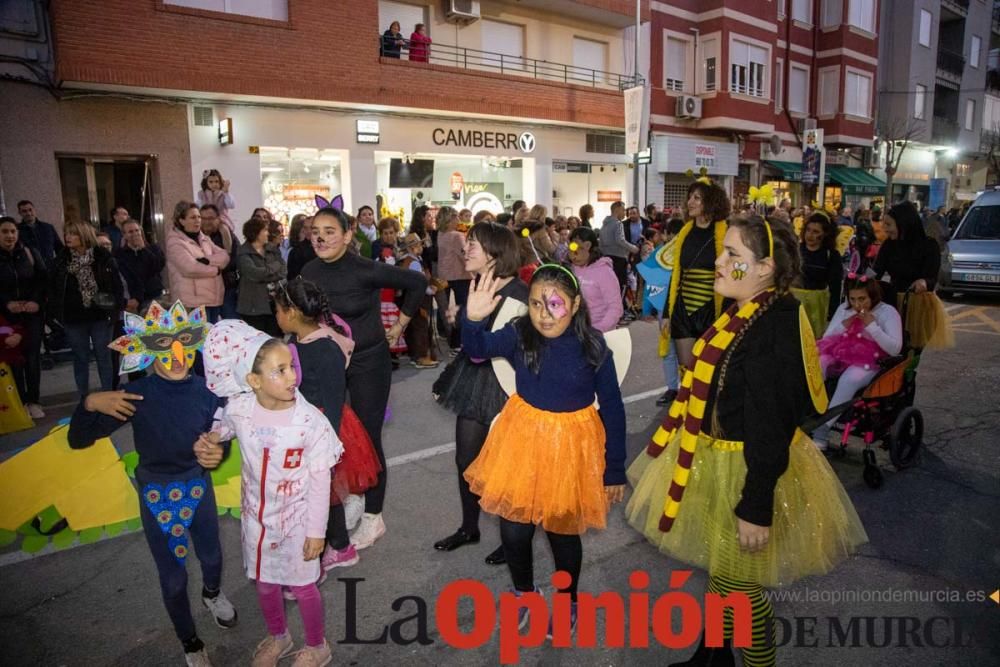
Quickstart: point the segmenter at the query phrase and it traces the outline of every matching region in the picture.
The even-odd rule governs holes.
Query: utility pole
[[[636,0],[635,28],[634,47],[633,74],[633,85],[639,85],[638,65],[639,55],[640,18],[641,6],[641,0]],[[642,211],[642,205],[639,199],[639,182],[638,153],[633,153],[632,157],[633,171],[633,182],[632,205],[639,207]],[[640,127],[640,136],[644,129]],[[640,119],[643,116],[640,110]],[[642,99],[645,100],[644,94]]]

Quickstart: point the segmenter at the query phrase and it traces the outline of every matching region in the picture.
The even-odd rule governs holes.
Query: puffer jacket
[[[272,313],[267,284],[286,278],[286,266],[277,247],[268,243],[264,247],[264,255],[259,254],[249,243],[244,243],[237,249],[237,265],[240,277],[237,312],[242,315],[266,315]]]
[[[194,308],[200,306],[221,306],[224,296],[224,286],[220,271],[228,265],[230,258],[226,250],[217,246],[206,234],[200,233],[197,242],[178,230],[172,229],[167,232],[166,241],[166,262],[171,300],[180,300],[186,308]],[[207,259],[208,265],[197,260],[202,258]]]
[[[601,257],[585,267],[573,266],[572,269],[580,284],[581,293],[589,311],[592,326],[603,333],[613,330],[622,316],[624,311],[619,284],[613,269],[612,260],[607,257]]]

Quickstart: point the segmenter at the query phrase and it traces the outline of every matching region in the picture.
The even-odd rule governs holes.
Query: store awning
[[[842,166],[828,166],[826,172],[827,180],[841,186],[844,194],[863,195],[877,195],[884,194],[886,186],[884,181],[862,169]]]
[[[781,175],[780,180],[797,182],[801,181],[802,175],[802,166],[800,162],[776,161],[765,161],[765,164],[778,171]]]

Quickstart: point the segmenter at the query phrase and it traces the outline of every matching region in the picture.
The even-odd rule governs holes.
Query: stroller
[[[850,435],[856,435],[864,441],[862,456],[864,462],[863,479],[870,488],[877,489],[884,483],[883,474],[876,461],[873,445],[877,443],[888,452],[892,465],[899,471],[915,464],[922,445],[924,423],[921,411],[913,405],[916,391],[916,370],[920,360],[920,350],[911,348],[904,328],[903,345],[900,354],[880,360],[880,370],[870,383],[849,401],[832,407],[818,419],[820,424],[840,415],[832,430],[841,432],[840,443],[830,451],[835,458],[846,457]],[[894,291],[889,284],[882,282],[884,301],[891,304],[896,302]],[[901,317],[905,323],[908,298],[907,292],[901,305]],[[827,379],[827,391],[832,394],[837,382],[836,377]]]

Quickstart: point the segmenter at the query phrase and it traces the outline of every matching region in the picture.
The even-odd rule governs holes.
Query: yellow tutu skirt
[[[804,576],[825,574],[867,540],[867,535],[849,497],[824,457],[803,433],[798,432],[790,447],[788,470],[778,480],[774,496],[774,515],[766,548],[753,554],[740,549],[734,510],[739,501],[747,472],[743,451],[743,443],[713,439],[703,434],[699,437],[687,485],[678,514],[669,533],[660,531],[658,525],[662,515],[679,448],[679,431],[662,454],[653,459],[644,450],[627,471],[635,490],[626,508],[626,516],[630,524],[663,552],[676,559],[704,569],[712,574],[771,587],[787,585]]]
[[[910,346],[917,348],[930,348],[941,349],[953,347],[955,343],[954,335],[949,318],[940,299],[934,292],[925,292],[921,293],[910,293],[907,305],[905,328],[909,335]],[[898,299],[898,305],[901,310],[904,294],[899,294]]]
[[[12,372],[9,365],[5,362],[0,364],[0,435],[27,429],[34,427],[34,422],[22,404],[14,382]]]
[[[792,292],[803,306],[813,330],[814,338],[818,340],[823,337],[827,326],[827,319],[830,302],[830,290],[809,290],[797,288],[792,288]]]
[[[473,493],[480,495],[480,505],[486,511],[514,522],[539,524],[547,531],[563,534],[582,534],[589,528],[605,528],[607,512],[603,478],[605,466],[605,430],[596,409],[592,406],[575,412],[557,413],[536,409],[514,393],[510,398],[494,423],[480,454],[464,473]]]

